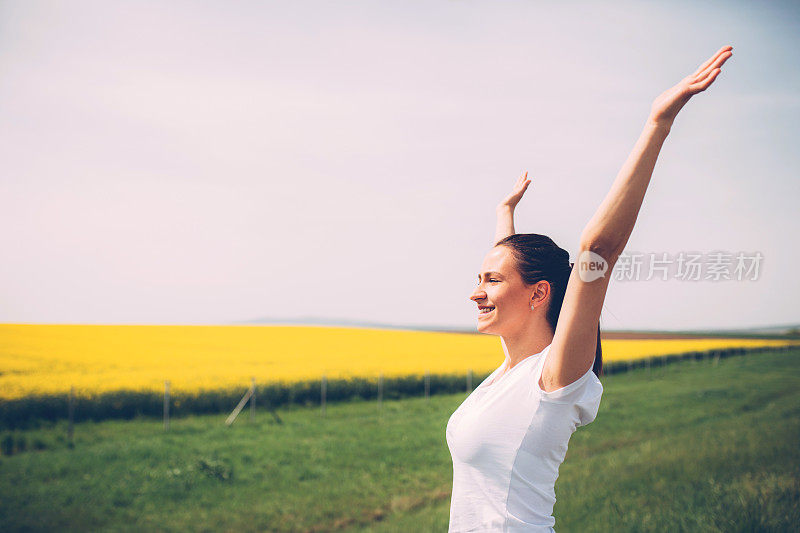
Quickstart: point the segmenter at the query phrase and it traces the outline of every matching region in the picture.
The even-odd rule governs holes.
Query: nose
[[[476,288],[473,292],[470,297],[470,300],[474,301],[481,300],[485,299],[486,297],[485,291]]]

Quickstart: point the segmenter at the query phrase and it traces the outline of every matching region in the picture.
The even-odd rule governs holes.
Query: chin
[[[476,327],[476,331],[483,333],[491,333],[491,324],[485,324],[481,322],[479,322]]]

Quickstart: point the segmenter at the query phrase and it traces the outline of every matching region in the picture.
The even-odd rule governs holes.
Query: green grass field
[[[452,467],[445,439],[445,423],[466,394],[384,401],[380,417],[376,401],[329,404],[324,420],[318,408],[279,409],[282,425],[262,409],[251,424],[246,409],[232,428],[224,427],[225,415],[172,419],[169,433],[161,420],[111,421],[75,424],[73,449],[67,443],[65,421],[48,428],[0,433],[6,455],[0,456],[0,531],[339,531],[410,532],[447,530]],[[800,349],[788,352],[750,354],[709,362],[680,361],[663,368],[641,369],[604,379],[605,393],[596,421],[574,433],[556,485],[556,531],[796,531],[800,522]]]

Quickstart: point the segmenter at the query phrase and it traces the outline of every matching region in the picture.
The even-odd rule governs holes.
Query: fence
[[[225,423],[230,426],[249,401],[251,422],[255,419],[256,397],[261,398],[264,406],[278,424],[282,422],[275,408],[288,405],[321,406],[321,416],[326,416],[326,406],[329,401],[369,400],[377,398],[378,413],[382,411],[383,400],[422,396],[427,399],[434,394],[470,393],[473,389],[474,378],[472,370],[467,370],[466,375],[432,374],[393,377],[385,378],[382,373],[376,382],[367,378],[353,378],[329,380],[324,374],[320,380],[309,380],[288,384],[270,383],[257,386],[255,377],[243,397],[240,390],[216,390],[193,393],[170,393],[170,382],[166,381],[163,396],[155,392],[126,390],[103,393],[94,398],[76,397],[72,387],[66,399],[63,395],[47,395],[0,402],[0,429],[21,429],[63,419],[68,419],[68,434],[71,442],[74,422],[90,420],[129,419],[141,416],[163,416],[165,431],[169,431],[169,416],[229,413],[232,405],[237,405]],[[613,376],[640,368],[646,369],[649,374],[674,362],[684,360],[708,362],[716,366],[722,358],[751,353],[795,350],[799,345],[743,348],[734,348],[661,355],[626,361],[604,362],[602,379],[610,379],[613,383]],[[487,373],[478,377],[480,381],[488,377]]]

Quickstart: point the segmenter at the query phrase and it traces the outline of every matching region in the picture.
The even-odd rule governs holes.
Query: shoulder
[[[573,403],[590,398],[599,397],[602,393],[603,387],[599,379],[592,370],[593,363],[579,378],[566,385],[547,390],[547,388],[542,386],[541,379],[545,364],[544,358],[549,350],[549,346],[545,352],[543,358],[539,363],[533,377],[535,391],[542,400],[563,403]]]

